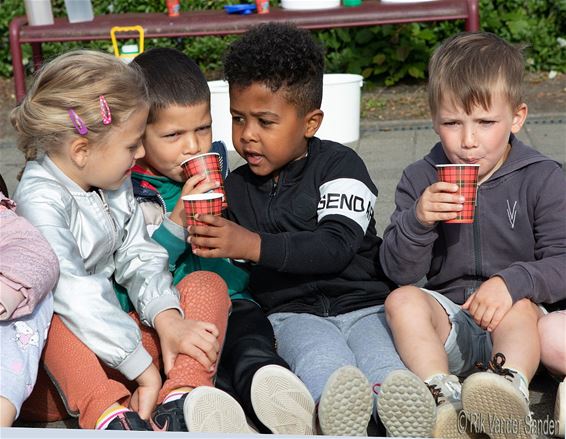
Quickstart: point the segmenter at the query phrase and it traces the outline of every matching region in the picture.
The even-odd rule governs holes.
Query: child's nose
[[[188,138],[185,142],[184,147],[184,154],[189,155],[193,155],[199,152],[200,150],[199,141],[198,143],[197,139]]]
[[[473,148],[477,146],[477,141],[476,137],[475,128],[473,127],[464,127],[463,137],[462,141],[463,145],[461,145],[465,148]]]
[[[240,137],[243,142],[247,142],[254,141],[256,137],[255,135],[255,131],[252,123],[248,122],[243,125],[243,126],[241,130]]]

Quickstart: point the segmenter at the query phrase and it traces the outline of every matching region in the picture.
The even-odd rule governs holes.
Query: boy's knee
[[[564,329],[566,329],[566,315],[557,313],[552,313],[545,316],[539,320],[538,325],[539,335],[541,343],[541,352],[543,359],[556,358],[560,364],[566,364],[566,348],[564,344]]]
[[[425,301],[424,294],[419,288],[412,286],[403,286],[390,293],[386,299],[384,304],[386,317],[388,321],[398,315],[398,313],[407,313],[407,310],[415,306],[423,306]]]
[[[539,319],[539,313],[540,311],[537,305],[533,303],[530,299],[525,298],[518,301],[513,304],[513,308],[516,312],[520,312],[523,315],[528,316],[535,319]]]

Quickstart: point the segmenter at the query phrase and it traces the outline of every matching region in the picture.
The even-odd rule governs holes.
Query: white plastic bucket
[[[220,140],[224,142],[229,150],[234,150],[232,142],[232,118],[229,110],[230,106],[229,99],[228,83],[225,81],[218,80],[214,81],[209,81],[208,83],[211,95],[212,134],[213,141],[217,141]]]
[[[324,113],[323,122],[316,135],[317,137],[347,144],[358,142],[359,136],[361,89],[363,82],[362,76],[353,74],[325,74],[323,80],[323,98],[321,108]],[[229,98],[227,81],[208,81],[211,94],[212,130],[213,140],[223,140],[229,150],[233,150],[231,131],[231,116],[229,110]]]
[[[321,108],[324,113],[323,121],[320,128],[316,134],[320,139],[326,139],[341,143],[351,143],[359,141],[360,129],[360,114],[361,88],[363,84],[363,76],[352,74],[325,74],[323,82],[323,96]]]

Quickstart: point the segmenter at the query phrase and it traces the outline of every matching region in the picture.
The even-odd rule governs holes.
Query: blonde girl
[[[226,287],[219,276],[198,271],[173,287],[167,252],[147,237],[143,216],[132,195],[129,169],[145,154],[141,141],[148,113],[147,94],[143,77],[139,70],[109,55],[91,51],[74,51],[58,57],[42,68],[24,100],[12,111],[11,120],[18,134],[18,146],[25,154],[27,163],[14,197],[18,204],[18,212],[39,229],[53,248],[59,260],[60,276],[54,290],[54,315],[43,356],[44,368],[57,390],[68,413],[78,417],[81,428],[136,430],[185,428],[180,401],[187,392],[200,385],[212,385],[212,379],[224,335],[229,305]],[[55,419],[61,415],[61,401],[42,375],[29,401],[27,414]],[[135,309],[129,314],[122,310],[113,288],[113,281],[125,288]],[[163,384],[159,373],[162,365],[166,376]]]

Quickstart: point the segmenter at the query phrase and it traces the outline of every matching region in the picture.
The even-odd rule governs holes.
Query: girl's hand
[[[170,216],[171,220],[180,226],[184,226],[184,204],[181,196],[188,195],[201,194],[220,187],[217,181],[207,181],[205,174],[195,175],[187,180],[184,185],[180,196]]]
[[[177,310],[173,309],[168,309],[158,314],[155,319],[155,329],[159,335],[165,374],[169,373],[178,355],[183,354],[187,355],[199,362],[205,368],[210,371],[214,370],[219,355],[220,345],[218,339],[219,332],[217,328],[213,323],[188,319],[183,319]]]
[[[261,239],[260,235],[222,217],[211,215],[199,215],[195,216],[197,220],[208,224],[204,226],[190,226],[188,230],[189,232],[189,241],[193,246],[193,253],[198,256],[209,258],[222,258],[243,259],[257,263],[260,257],[261,243]]]
[[[417,220],[424,225],[434,226],[436,222],[450,220],[456,218],[459,212],[463,209],[464,197],[454,193],[458,191],[458,185],[444,182],[438,182],[427,187],[417,202],[416,211]]]
[[[141,418],[145,420],[149,419],[157,402],[159,392],[161,389],[162,383],[160,374],[156,366],[153,363],[134,380],[138,383],[138,387],[132,395],[130,403],[130,408],[138,413]]]

